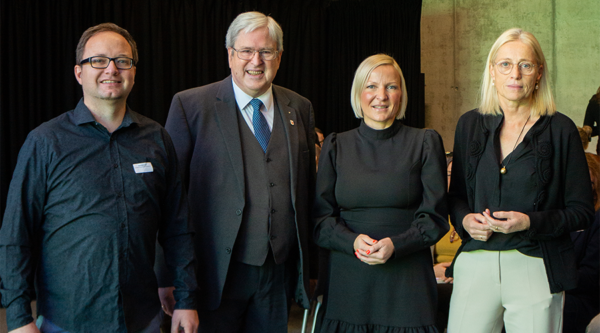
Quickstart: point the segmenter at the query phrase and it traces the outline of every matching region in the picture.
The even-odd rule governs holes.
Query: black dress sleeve
[[[395,251],[395,257],[405,256],[412,253],[435,244],[440,239],[449,231],[447,202],[446,198],[447,192],[446,160],[442,140],[438,133],[433,130],[428,129],[425,133],[423,143],[423,150],[421,158],[421,180],[423,191],[421,204],[415,213],[415,219],[412,221],[411,226],[408,230],[398,235],[390,237],[394,245]]]
[[[348,254],[353,255],[354,251],[353,244],[358,234],[349,229],[346,224],[340,216],[340,209],[337,203],[335,192],[337,178],[336,167],[336,133],[332,133],[325,139],[319,161],[319,166],[317,176],[313,215],[315,219],[315,227],[314,234],[315,242],[320,246],[327,249],[338,251]]]
[[[463,241],[470,239],[470,235],[464,228],[462,222],[465,216],[472,213],[468,200],[467,187],[467,173],[468,143],[472,134],[471,132],[476,125],[478,115],[471,111],[461,117],[458,122],[455,133],[452,169],[448,200],[450,209],[450,219],[458,234]]]

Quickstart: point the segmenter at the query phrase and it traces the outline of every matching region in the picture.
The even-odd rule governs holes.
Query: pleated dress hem
[[[332,333],[336,332],[345,333],[440,333],[434,325],[418,327],[393,327],[374,324],[354,324],[343,321],[324,318],[320,333]]]

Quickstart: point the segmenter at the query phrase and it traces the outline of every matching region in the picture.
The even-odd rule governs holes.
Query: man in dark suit
[[[282,30],[274,19],[256,11],[239,14],[229,27],[226,40],[231,75],[222,81],[178,93],[174,97],[165,127],[172,137],[189,194],[191,210],[190,217],[196,231],[195,247],[198,264],[200,332],[287,332],[288,309],[292,298],[306,309],[309,305],[308,288],[308,238],[311,233],[310,212],[314,186],[314,123],[312,105],[307,99],[292,91],[272,84],[282,58]],[[162,297],[168,313],[170,306],[167,297]],[[169,289],[162,289],[161,294],[168,295]]]

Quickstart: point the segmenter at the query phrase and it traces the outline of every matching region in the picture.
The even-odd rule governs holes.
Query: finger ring
[[[483,240],[484,240],[484,236],[480,236],[480,239]]]
[[[498,225],[497,227],[496,225],[494,228],[495,231],[498,231],[499,229]]]

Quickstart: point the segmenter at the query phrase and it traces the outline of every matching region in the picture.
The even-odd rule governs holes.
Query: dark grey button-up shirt
[[[31,322],[30,303],[37,289],[38,311],[59,327],[72,332],[121,332],[142,330],[160,310],[154,268],[156,236],[165,250],[166,259],[175,277],[177,308],[194,309],[196,284],[191,227],[188,222],[188,207],[178,169],[176,154],[170,137],[160,125],[128,108],[121,126],[111,134],[101,125],[96,123],[91,113],[81,100],[75,109],[45,123],[31,132],[21,150],[10,187],[0,238],[0,290],[3,304],[7,309],[8,329],[14,329]]]

